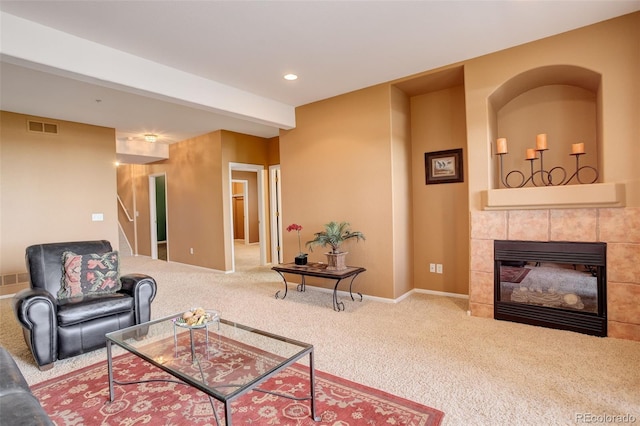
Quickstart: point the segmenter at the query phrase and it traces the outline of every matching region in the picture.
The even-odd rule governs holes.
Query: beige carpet
[[[343,312],[333,312],[330,293],[308,287],[306,294],[290,290],[287,299],[276,300],[273,293],[284,288],[280,277],[267,267],[252,267],[249,260],[239,262],[242,266],[235,274],[223,274],[169,262],[155,261],[145,257],[129,257],[122,260],[122,272],[142,272],[156,277],[159,287],[152,314],[155,318],[196,306],[218,309],[227,319],[314,344],[318,369],[445,411],[444,425],[567,425],[579,423],[577,415],[632,415],[640,423],[640,343],[609,338],[599,338],[573,333],[467,316],[467,300],[415,293],[398,304],[381,302],[365,298],[363,302],[352,302],[348,296],[341,296],[347,310]],[[22,338],[21,330],[14,320],[9,298],[0,301],[0,343],[14,355],[28,382],[32,384],[105,359],[105,349],[59,362],[48,373],[37,370]]]

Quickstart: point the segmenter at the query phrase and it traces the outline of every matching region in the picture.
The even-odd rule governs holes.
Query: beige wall
[[[314,233],[322,230],[325,223],[332,221],[348,221],[354,230],[363,232],[366,237],[364,242],[347,242],[342,248],[348,252],[347,264],[365,266],[368,271],[357,278],[357,291],[383,297],[394,297],[394,256],[395,242],[392,199],[393,193],[391,126],[391,97],[388,85],[380,85],[296,108],[297,128],[280,133],[280,152],[282,179],[282,206],[283,228],[295,222],[303,226],[301,233],[303,242],[312,239]],[[296,234],[284,232],[284,261],[292,261],[298,251]],[[310,261],[326,261],[324,248],[318,246],[309,256]],[[318,281],[317,285],[330,285]]]
[[[38,117],[34,117],[2,111],[0,117],[0,274],[25,272],[24,253],[28,245],[49,242],[102,239],[110,240],[114,249],[118,249],[117,206],[116,202],[115,133],[114,129]],[[26,124],[28,119],[58,124],[58,135],[53,135],[29,132]],[[104,221],[92,221],[92,213],[103,213]]]

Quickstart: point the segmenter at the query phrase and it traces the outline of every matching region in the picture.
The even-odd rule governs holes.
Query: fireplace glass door
[[[594,313],[598,314],[597,267],[578,264],[532,262],[520,261],[522,262],[501,262],[500,269],[500,300],[526,304]]]
[[[494,313],[495,318],[562,329],[566,329],[598,335],[606,335],[606,243],[550,242],[512,241],[495,241],[494,249],[495,273]]]

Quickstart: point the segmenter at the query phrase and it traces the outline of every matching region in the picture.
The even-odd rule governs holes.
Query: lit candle
[[[584,143],[574,143],[576,144],[572,144],[572,154],[584,154],[585,152]]]
[[[538,134],[536,137],[536,150],[546,150],[547,148],[547,134]]]
[[[498,138],[496,141],[496,153],[499,154],[506,154],[508,151],[506,138]]]
[[[526,159],[529,160],[536,159],[536,150],[532,148],[530,149],[526,149]]]

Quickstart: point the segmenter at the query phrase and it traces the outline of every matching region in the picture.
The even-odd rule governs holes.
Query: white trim
[[[279,251],[278,249],[278,243],[282,241],[282,201],[281,192],[280,165],[269,166],[270,219],[271,241],[271,256],[272,264],[278,264],[283,262],[283,251],[281,246]]]
[[[423,289],[413,289],[394,299],[380,297],[363,294],[363,300],[366,299],[384,303],[390,303],[395,304],[400,302],[409,297],[414,293],[430,294],[435,296],[459,298],[464,299],[468,299],[469,295],[463,295],[455,293],[442,292]],[[333,294],[333,289],[315,286],[307,284],[305,288]],[[350,296],[349,292],[345,290],[337,290],[337,294],[343,296]],[[301,284],[291,281],[286,281],[290,285],[297,285]],[[352,293],[356,295],[356,292]]]
[[[149,207],[150,229],[150,241],[151,259],[158,260],[157,239],[157,232],[156,193],[156,184],[155,175],[149,175]]]
[[[444,292],[430,290],[424,289],[414,289],[409,292],[409,293],[413,292],[427,294],[435,295],[440,296],[457,298],[464,299],[469,299],[469,295],[460,294],[456,293]]]

